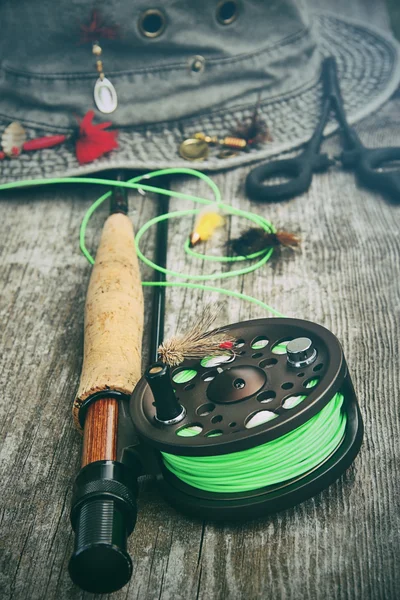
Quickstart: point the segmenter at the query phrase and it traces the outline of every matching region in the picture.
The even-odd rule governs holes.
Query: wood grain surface
[[[161,498],[154,480],[143,478],[140,483],[138,523],[128,545],[134,561],[134,574],[128,586],[111,596],[113,600],[260,600],[396,600],[400,598],[400,465],[399,324],[400,207],[356,186],[353,174],[338,170],[316,175],[308,194],[276,205],[249,204],[244,195],[245,168],[214,176],[227,202],[269,217],[275,225],[301,234],[302,244],[300,253],[284,252],[261,270],[243,278],[226,280],[223,286],[261,298],[287,315],[314,320],[331,329],[342,342],[365,422],[365,440],[357,460],[340,480],[316,497],[289,511],[241,525],[203,522],[181,516]],[[0,195],[1,222],[0,301],[1,386],[0,415],[0,598],[6,600],[87,600],[98,597],[79,591],[69,579],[66,567],[74,545],[69,516],[73,480],[80,467],[82,438],[72,425],[71,404],[78,386],[83,350],[83,314],[90,267],[78,250],[79,225],[86,208],[101,192],[93,186],[74,185],[27,190]],[[222,301],[220,324],[265,316],[261,308],[232,299],[183,289],[168,290],[166,328],[169,335],[189,324],[207,300]],[[400,129],[400,96],[357,126],[363,141],[369,146],[398,144]],[[218,266],[188,259],[181,247],[192,225],[186,220],[171,222],[168,266],[187,273],[213,273]],[[156,212],[152,197],[130,194],[130,213],[137,228]],[[220,254],[227,239],[245,228],[243,221],[234,218],[206,245],[205,252]],[[108,210],[104,207],[93,217],[88,233],[88,247],[95,249]],[[184,178],[173,182],[173,188],[197,195],[210,193],[201,182]],[[145,287],[145,329],[142,364],[146,366],[152,291]],[[153,231],[143,239],[142,249],[148,257],[154,254]],[[325,148],[335,155],[339,147],[336,136],[325,143]],[[141,264],[142,280],[152,280],[152,271]],[[171,201],[171,210],[184,207],[183,201]],[[375,15],[378,3],[370,3]]]

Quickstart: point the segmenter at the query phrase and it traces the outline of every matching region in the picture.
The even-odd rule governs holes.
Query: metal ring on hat
[[[159,37],[163,32],[166,26],[166,18],[163,12],[158,9],[148,9],[141,14],[138,24],[140,32],[146,37],[153,38]]]
[[[219,0],[216,11],[216,15],[219,22],[224,25],[228,25],[235,21],[238,15],[239,9],[238,2],[235,0]]]
[[[189,59],[188,64],[189,71],[194,74],[201,73],[205,70],[205,67],[206,61],[204,57],[200,55],[195,55]]]

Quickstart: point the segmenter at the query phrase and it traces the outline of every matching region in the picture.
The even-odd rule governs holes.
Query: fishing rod
[[[110,199],[110,214],[104,226],[88,288],[85,311],[84,359],[80,383],[73,411],[76,424],[83,429],[83,445],[81,469],[75,481],[71,513],[71,521],[75,534],[75,548],[69,563],[69,570],[72,580],[83,589],[105,593],[120,588],[131,578],[132,562],[127,549],[127,538],[132,531],[136,521],[137,478],[142,472],[141,461],[132,454],[123,453],[128,439],[131,447],[136,435],[126,418],[128,400],[141,374],[141,353],[143,326],[143,298],[138,261],[135,250],[133,228],[128,213],[127,188],[115,188]],[[151,336],[152,361],[158,358],[154,354],[164,335],[165,287],[160,287],[155,290]],[[158,223],[156,244],[158,261],[166,266],[168,221]],[[168,210],[168,200],[158,195],[158,216]],[[165,177],[162,181],[164,189],[169,185]],[[123,173],[116,176],[117,181],[123,181]],[[166,280],[162,273],[158,280]]]
[[[123,201],[114,201],[103,231],[88,289],[85,319],[85,350],[81,381],[74,409],[76,422],[84,429],[83,465],[75,483],[70,519],[76,534],[74,552],[69,565],[71,577],[82,589],[96,593],[108,593],[123,587],[132,575],[132,562],[127,551],[127,539],[136,523],[137,478],[144,473],[154,476],[168,501],[181,511],[197,517],[215,520],[246,520],[294,506],[322,490],[340,476],[356,457],[363,438],[363,423],[343,350],[335,335],[323,327],[309,321],[281,317],[246,321],[211,329],[212,320],[196,314],[194,327],[156,346],[162,338],[162,319],[154,317],[151,362],[140,379],[140,351],[143,322],[143,301],[136,255],[162,273],[172,273],[142,256],[138,241],[149,225],[144,225],[133,242],[133,230]],[[252,256],[264,265],[272,253],[271,240],[278,235],[271,224],[257,216],[257,224],[263,226],[268,244]],[[209,285],[163,281],[160,275],[155,286],[176,286],[229,293]],[[166,249],[167,236],[160,234],[159,223],[171,217],[171,213],[155,217],[160,245]],[[278,313],[262,301],[234,292],[228,294],[257,303],[272,312]],[[160,316],[165,298],[155,295],[155,305]],[[81,248],[89,260],[93,262],[84,244],[84,233],[81,229]],[[247,212],[237,211],[253,221]],[[248,267],[236,273],[251,272]],[[192,215],[195,211],[177,212]]]

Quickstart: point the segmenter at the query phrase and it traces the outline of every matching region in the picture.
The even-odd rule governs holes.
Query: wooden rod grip
[[[116,460],[117,456],[117,439],[118,417],[118,400],[111,398],[106,398],[97,400],[89,406],[85,417],[83,447],[82,456],[82,467],[92,462],[100,460]]]
[[[110,216],[105,223],[90,280],[87,295],[85,309],[84,342],[84,357],[80,384],[73,408],[74,419],[79,428],[78,415],[79,409],[83,401],[94,393],[111,389],[130,395],[141,375],[141,351],[143,327],[143,298],[139,267],[134,245],[134,235],[131,220],[125,215],[118,213]]]

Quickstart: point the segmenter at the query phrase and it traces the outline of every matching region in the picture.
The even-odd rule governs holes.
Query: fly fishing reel
[[[216,519],[246,519],[290,507],[314,495],[337,479],[353,461],[360,448],[363,434],[362,420],[342,348],[334,335],[322,326],[304,320],[267,318],[234,324],[224,329],[234,341],[233,348],[218,356],[205,357],[201,360],[186,360],[179,367],[168,370],[161,362],[152,365],[135,388],[129,407],[132,420],[140,441],[139,449],[146,471],[156,476],[168,500],[180,510],[198,517]]]

